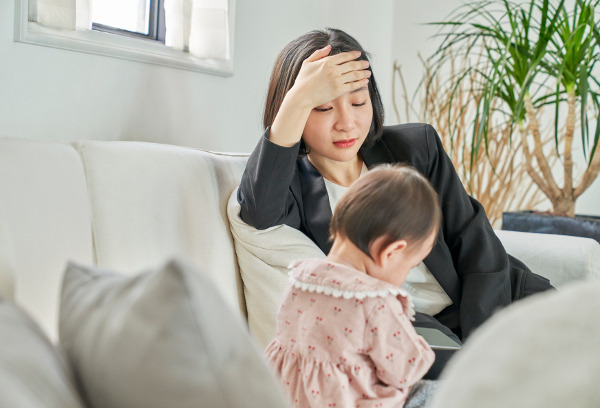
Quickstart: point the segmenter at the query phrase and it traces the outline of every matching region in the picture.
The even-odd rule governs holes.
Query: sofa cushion
[[[22,310],[13,303],[0,297],[0,337],[1,341],[0,354],[0,407],[36,408],[40,407],[51,408],[79,408],[84,406],[78,394],[72,377],[62,354],[53,346],[37,324]]]
[[[285,402],[274,377],[252,342],[241,317],[224,302],[210,278],[186,261],[172,260],[159,267],[131,277],[122,276],[99,268],[69,264],[64,278],[59,323],[60,341],[82,386],[82,392],[90,406],[96,408],[126,407],[130,408],[175,407],[283,407]]]
[[[232,190],[238,185],[245,165],[246,156],[220,155],[188,148],[143,142],[87,141],[78,144],[85,168],[92,209],[94,243],[98,265],[118,270],[123,273],[131,274],[145,267],[155,265],[168,257],[182,255],[192,260],[210,274],[227,303],[244,311],[242,289],[226,213],[226,203]]]

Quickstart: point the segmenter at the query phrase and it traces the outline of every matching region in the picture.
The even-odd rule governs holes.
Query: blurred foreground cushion
[[[84,408],[63,355],[53,346],[37,324],[23,311],[12,302],[4,299],[0,295],[0,407],[36,408],[40,407],[51,408]]]
[[[518,302],[499,312],[473,333],[462,349],[448,364],[441,377],[442,382],[438,392],[433,400],[431,408],[491,408],[520,407],[535,408],[600,407],[600,388],[597,383],[600,376],[600,281],[588,281],[571,284],[558,291],[545,292]]]
[[[222,407],[282,407],[286,405],[278,385],[250,338],[240,316],[232,311],[208,277],[185,260],[172,260],[157,268],[131,277],[123,276],[98,268],[69,264],[64,277],[59,322],[60,341],[81,384],[83,394],[90,406],[95,408]]]

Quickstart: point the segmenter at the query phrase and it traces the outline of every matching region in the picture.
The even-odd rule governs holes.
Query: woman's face
[[[315,161],[323,159],[344,162],[354,159],[363,143],[370,129],[373,117],[373,110],[368,88],[364,87],[343,95],[327,103],[313,109],[306,123],[303,134],[303,139],[309,150],[309,157]]]

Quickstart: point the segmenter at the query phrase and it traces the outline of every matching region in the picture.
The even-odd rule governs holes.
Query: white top
[[[442,311],[443,309],[452,304],[451,300],[423,262],[410,271],[405,282],[402,286],[411,296],[416,311],[430,315],[434,315]],[[326,188],[329,198],[330,205],[333,213],[336,205],[339,200],[347,190],[347,187],[341,186],[330,181],[324,178]],[[365,174],[368,170],[364,162],[361,175]]]

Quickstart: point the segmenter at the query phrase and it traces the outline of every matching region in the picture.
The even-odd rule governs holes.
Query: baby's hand
[[[291,90],[299,97],[305,100],[309,108],[312,109],[335,99],[344,94],[366,86],[371,73],[368,69],[370,62],[363,60],[355,60],[361,56],[361,51],[344,52],[329,57],[331,46],[329,45],[316,51],[304,61],[294,84]]]

